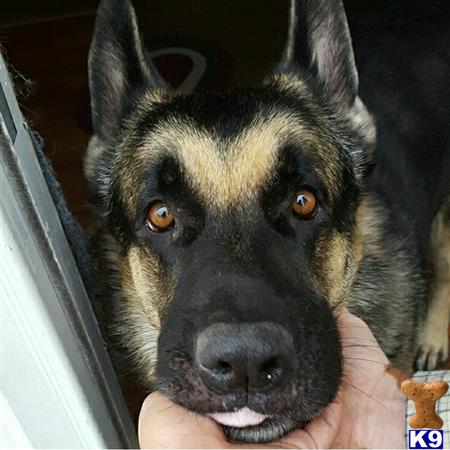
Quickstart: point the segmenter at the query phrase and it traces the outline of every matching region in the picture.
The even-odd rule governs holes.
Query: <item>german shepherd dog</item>
[[[393,365],[406,371],[416,367],[430,369],[447,358],[447,331],[450,302],[450,17],[448,1],[390,1],[365,17],[351,17],[349,27],[341,0],[293,0],[290,4],[286,46],[272,73],[257,87],[220,92],[177,95],[163,82],[145,51],[130,0],[103,0],[100,5],[89,60],[89,74],[94,134],[89,145],[85,165],[92,203],[99,218],[93,245],[98,274],[97,303],[111,351],[127,361],[147,390],[157,389],[190,410],[216,418],[231,439],[262,442],[276,438],[316,417],[334,398],[342,380],[342,347],[335,319],[344,305],[366,321]]]

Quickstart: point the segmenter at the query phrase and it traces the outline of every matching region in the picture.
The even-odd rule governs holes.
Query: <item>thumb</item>
[[[148,396],[144,402],[140,412],[138,428],[140,448],[223,448],[228,446],[221,427],[212,420],[207,417],[194,413],[170,401],[167,397],[156,391]]]

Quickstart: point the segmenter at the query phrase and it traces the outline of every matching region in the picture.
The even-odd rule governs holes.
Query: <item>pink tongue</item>
[[[256,412],[246,407],[241,409],[233,412],[219,413],[212,413],[208,415],[217,422],[225,426],[239,427],[240,428],[259,425],[261,423],[267,418],[267,416]]]

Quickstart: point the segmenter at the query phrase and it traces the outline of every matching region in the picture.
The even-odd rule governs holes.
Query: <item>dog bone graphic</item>
[[[435,409],[436,403],[448,390],[448,384],[444,381],[440,380],[436,381],[422,382],[409,379],[402,382],[401,389],[404,394],[415,403],[416,412],[410,419],[409,424],[411,428],[420,428],[439,429],[443,426],[443,422],[442,418],[438,416]]]

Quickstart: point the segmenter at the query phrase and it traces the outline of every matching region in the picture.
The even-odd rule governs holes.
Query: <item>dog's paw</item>
[[[448,336],[447,327],[436,327],[426,326],[425,331],[420,341],[415,363],[416,370],[434,370],[438,365],[446,362],[448,358]]]

